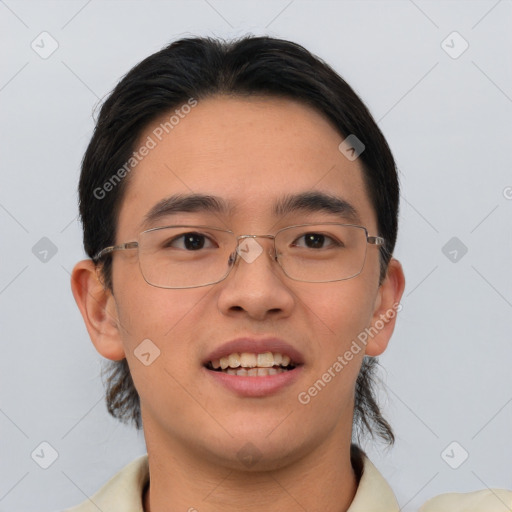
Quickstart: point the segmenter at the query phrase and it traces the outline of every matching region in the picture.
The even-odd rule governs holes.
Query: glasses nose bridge
[[[248,239],[265,238],[273,240],[273,248],[275,248],[275,242],[276,236],[274,235],[268,234],[258,235],[246,234],[244,235],[240,235],[236,237],[237,245],[237,249],[239,246],[241,241]]]
[[[243,239],[252,238],[266,238],[275,240],[275,235],[268,234],[262,235],[258,235],[246,234],[244,235],[240,235],[236,237],[237,241],[238,242]]]
[[[275,240],[277,236],[269,234],[256,235],[249,234],[240,235],[236,236],[236,246],[235,250],[230,259],[237,259],[238,256],[240,256],[240,245],[244,240],[251,239],[264,238],[268,239],[273,240],[272,247],[269,251],[269,255],[275,260],[277,256],[276,251]]]

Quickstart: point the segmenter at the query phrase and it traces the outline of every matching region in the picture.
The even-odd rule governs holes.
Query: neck
[[[339,445],[339,439],[334,439],[317,450],[284,467],[262,471],[241,471],[216,463],[205,463],[204,457],[186,456],[178,446],[166,451],[159,442],[153,444],[147,440],[151,484],[147,486],[144,495],[144,512],[173,512],[177,511],[200,512],[212,512],[220,510],[231,512],[242,510],[249,512],[265,510],[269,512],[295,512],[299,510],[321,510],[325,512],[346,512],[354,498],[362,470],[362,451],[354,445]]]

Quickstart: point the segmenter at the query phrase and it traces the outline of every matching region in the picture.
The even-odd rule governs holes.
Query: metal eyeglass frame
[[[334,225],[359,228],[363,230],[365,234],[367,244],[378,246],[383,246],[385,243],[385,238],[378,236],[370,236],[366,227],[353,224],[347,224],[332,222],[327,222],[319,223],[317,222],[288,226],[277,231],[275,235],[268,234],[264,235],[253,235],[249,234],[236,236],[236,240],[237,244],[235,250],[230,255],[228,263],[230,268],[221,279],[204,284],[184,287],[179,287],[159,286],[149,282],[144,275],[140,266],[140,257],[139,260],[139,268],[144,279],[149,285],[159,288],[168,289],[182,289],[197,288],[219,283],[227,278],[239,257],[238,248],[240,244],[240,240],[260,238],[273,239],[273,257],[288,278],[296,281],[303,282],[319,283],[334,282],[348,280],[358,276],[362,272],[366,258],[366,252],[361,268],[358,273],[347,278],[330,280],[331,281],[306,281],[294,278],[289,276],[279,260],[275,244],[275,238],[282,231],[293,228],[302,227],[324,225]],[[106,247],[92,257],[92,261],[97,264],[101,258],[116,251],[134,249],[139,249],[139,242],[136,240]],[[178,228],[176,227],[210,229],[235,235],[233,231],[204,225],[168,225],[151,228],[139,233],[139,237],[144,233],[170,228]]]

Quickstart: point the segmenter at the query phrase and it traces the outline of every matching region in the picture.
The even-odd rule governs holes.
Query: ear
[[[99,271],[92,260],[84,260],[77,263],[72,271],[71,286],[74,297],[83,318],[90,337],[97,351],[106,358],[113,360],[120,360],[125,357],[115,300],[110,290],[104,287],[99,275]]]
[[[368,340],[366,348],[366,355],[373,356],[377,356],[383,353],[387,347],[395,326],[396,319],[398,312],[401,308],[400,302],[405,286],[405,278],[401,264],[398,260],[392,258],[388,265],[386,276],[379,288],[372,317],[371,325],[368,329]]]

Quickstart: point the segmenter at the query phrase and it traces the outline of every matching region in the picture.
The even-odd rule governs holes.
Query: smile
[[[232,353],[219,359],[215,359],[206,363],[206,368],[213,371],[244,377],[262,377],[275,375],[292,370],[297,366],[292,362],[289,356],[285,354],[268,352],[258,354],[244,352],[242,353]]]

